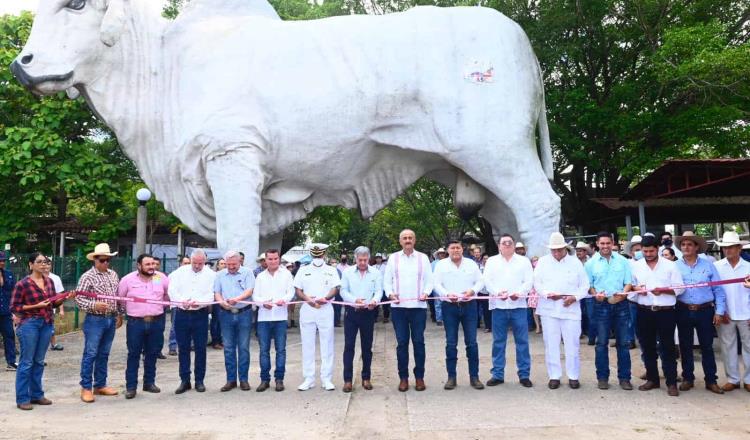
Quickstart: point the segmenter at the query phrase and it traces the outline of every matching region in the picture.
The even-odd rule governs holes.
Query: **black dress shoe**
[[[520,384],[524,387],[529,388],[533,386],[532,382],[527,378],[520,380]]]
[[[221,387],[220,391],[222,392],[226,392],[231,390],[237,387],[237,383],[235,382],[228,382],[223,386]]]
[[[197,392],[201,392],[201,393],[206,391],[206,389],[203,383],[196,383],[195,385],[195,389]]]
[[[551,389],[558,389],[560,386],[560,381],[558,380],[550,380],[548,384],[548,387]]]
[[[152,393],[160,393],[161,389],[154,384],[145,385],[144,383],[143,390],[144,391]]]
[[[181,383],[177,389],[175,390],[175,394],[181,394],[191,389],[192,387],[190,383],[191,382],[181,382]]]
[[[504,383],[504,379],[497,379],[493,377],[489,379],[486,384],[488,386],[496,386]]]
[[[135,389],[130,389],[132,390],[126,390],[125,397],[127,399],[133,399],[136,395],[137,393]]]
[[[578,389],[580,388],[580,384],[579,380],[569,380],[569,385],[571,389]]]
[[[163,353],[159,352],[157,355],[157,358],[160,359],[166,359],[166,357]]]

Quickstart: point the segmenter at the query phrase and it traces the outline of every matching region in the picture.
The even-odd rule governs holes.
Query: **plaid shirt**
[[[90,292],[104,295],[113,296],[117,296],[119,277],[113,270],[109,269],[105,272],[100,272],[94,266],[81,276],[78,282],[77,291]],[[76,296],[76,304],[88,314],[103,315],[115,315],[119,313],[125,313],[125,308],[124,303],[113,300],[98,299],[80,295]],[[107,310],[103,313],[94,311],[94,305],[98,302],[102,302],[107,304]]]
[[[36,283],[28,276],[17,283],[12,294],[11,307],[12,312],[19,318],[21,323],[31,318],[43,318],[46,323],[53,323],[54,319],[52,304],[46,307],[29,310],[23,310],[23,306],[34,305],[39,303],[56,295],[54,285],[51,279],[44,277],[44,282],[45,286],[44,290],[40,289]]]

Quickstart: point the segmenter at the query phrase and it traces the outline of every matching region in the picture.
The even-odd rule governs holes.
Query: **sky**
[[[23,10],[36,11],[39,0],[0,0],[0,15],[9,14],[17,14]]]

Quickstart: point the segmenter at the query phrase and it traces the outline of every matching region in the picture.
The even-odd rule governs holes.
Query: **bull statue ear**
[[[115,45],[123,31],[125,23],[125,11],[124,4],[126,0],[109,0],[107,8],[100,27],[100,39],[106,46],[111,47]]]

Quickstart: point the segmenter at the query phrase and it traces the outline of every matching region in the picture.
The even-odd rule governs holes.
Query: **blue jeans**
[[[427,310],[422,308],[414,308],[392,307],[391,312],[393,325],[397,343],[397,359],[399,379],[408,379],[409,375],[408,367],[409,365],[409,341],[411,340],[413,347],[415,363],[413,373],[416,379],[424,379],[425,353],[424,332],[426,324],[426,320]]]
[[[168,343],[168,349],[171,351],[177,350],[178,345],[175,328],[175,323],[177,307],[172,307],[170,313],[170,323],[171,321]]]
[[[682,377],[686,382],[695,382],[693,345],[694,341],[694,329],[697,335],[701,351],[701,359],[706,385],[717,384],[717,367],[713,347],[714,330],[713,319],[715,312],[713,307],[692,311],[678,301],[676,309],[676,323],[678,331],[681,357]]]
[[[50,323],[45,323],[43,318],[30,318],[17,327],[16,334],[20,343],[20,355],[18,368],[16,374],[16,404],[28,403],[32,400],[37,400],[44,397],[44,392],[42,388],[42,380],[44,369],[44,361],[54,326]]]
[[[221,307],[217,304],[211,305],[210,318],[210,330],[211,345],[215,344],[222,343],[221,329],[219,316]]]
[[[229,311],[222,309],[220,312],[220,318],[222,335],[224,342],[224,356],[227,382],[236,382],[239,376],[239,380],[244,382],[248,381],[248,373],[250,361],[250,354],[249,349],[252,324],[252,314],[251,307],[247,306],[243,311],[235,314]]]
[[[463,330],[466,355],[468,360],[469,372],[470,378],[478,378],[479,361],[478,354],[477,333],[478,311],[474,300],[469,302],[457,303],[444,302],[443,307],[443,311],[444,325],[446,337],[446,365],[448,377],[455,379],[456,375],[458,333],[459,323]]]
[[[597,325],[595,360],[597,380],[608,380],[610,373],[609,366],[608,348],[610,328],[614,325],[617,351],[617,366],[618,372],[617,376],[620,381],[629,381],[631,377],[631,362],[629,350],[630,338],[628,328],[630,324],[630,310],[629,301],[622,301],[613,305],[606,301],[598,302],[592,298],[594,302],[595,318]]]
[[[80,384],[83,389],[101,388],[106,386],[108,371],[108,360],[116,329],[116,318],[92,314],[88,314],[85,319],[82,327],[85,339],[80,372],[81,379]]]
[[[628,333],[630,341],[634,341],[638,340],[640,345],[640,341],[638,337],[637,314],[637,303],[629,301],[627,301],[629,307],[630,315],[630,320],[628,329]]]
[[[8,314],[9,315],[0,315],[0,334],[2,335],[4,344],[4,351],[5,359],[7,364],[14,364],[16,361],[16,357],[15,334],[13,324],[12,315]]]
[[[434,300],[433,303],[434,301],[435,314],[436,322],[442,322],[444,318],[443,319],[442,306],[442,301],[438,300]]]
[[[271,339],[274,339],[275,361],[274,380],[283,382],[285,374],[286,350],[287,328],[287,321],[283,321],[259,321],[257,327],[260,349],[259,357],[260,363],[260,378],[262,382],[270,382],[271,359],[270,355]]]
[[[493,366],[491,370],[492,378],[504,380],[505,366],[506,364],[505,355],[508,333],[508,326],[512,327],[513,335],[516,348],[516,359],[519,379],[529,379],[531,363],[529,348],[528,334],[527,307],[523,307],[512,309],[492,309],[492,331],[493,335],[492,356],[492,360]]]
[[[361,376],[363,380],[370,380],[371,376],[372,346],[375,320],[377,312],[364,309],[357,310],[352,307],[347,307],[344,322],[344,329],[345,341],[343,355],[343,376],[345,382],[353,382],[353,361],[354,357],[357,333],[359,333],[360,337],[362,364]]]
[[[588,337],[588,341],[591,343],[595,343],[597,339],[598,331],[597,316],[594,305],[597,301],[593,298],[585,298],[580,301],[582,312],[582,330]]]
[[[147,323],[142,319],[132,317],[128,317],[126,329],[126,343],[128,351],[127,357],[126,376],[126,390],[136,390],[138,383],[138,376],[141,353],[144,353],[143,370],[143,386],[155,384],[157,356],[163,346],[164,341],[165,315],[164,313],[153,321]]]
[[[206,371],[206,352],[208,325],[208,309],[205,308],[194,311],[187,311],[175,308],[176,311],[174,323],[174,328],[176,335],[178,350],[179,374],[181,382],[190,382],[191,370],[191,346],[194,346],[195,354],[195,358],[194,375],[196,384],[202,384],[204,380]]]

